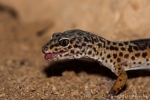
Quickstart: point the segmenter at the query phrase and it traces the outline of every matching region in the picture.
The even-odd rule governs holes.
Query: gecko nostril
[[[43,47],[42,51],[44,54],[47,50],[48,52],[48,47]]]

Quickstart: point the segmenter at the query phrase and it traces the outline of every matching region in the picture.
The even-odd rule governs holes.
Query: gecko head
[[[87,43],[83,40],[85,40],[85,37],[90,33],[80,30],[76,29],[74,30],[70,30],[60,33],[62,32],[54,33],[52,36],[51,40],[42,47],[42,51],[45,55],[45,59],[50,60],[50,61],[55,60],[68,59],[81,58],[85,56],[85,53],[88,48]]]

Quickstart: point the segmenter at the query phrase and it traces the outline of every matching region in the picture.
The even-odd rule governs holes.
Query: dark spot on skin
[[[133,60],[135,60],[135,57],[133,56],[130,58]]]
[[[112,60],[111,58],[110,62],[114,61]]]
[[[124,58],[128,58],[129,56],[129,54],[125,54],[124,57]]]
[[[88,47],[92,48],[92,45],[88,45]]]
[[[142,53],[142,57],[144,57],[144,59],[147,55],[147,52],[143,52],[145,53]]]
[[[97,36],[96,38],[96,42],[99,42],[99,38]]]
[[[92,37],[88,37],[91,38],[91,41],[94,45],[94,39]]]
[[[123,46],[123,44],[121,43],[117,44],[120,46]]]
[[[128,45],[128,42],[124,42],[125,45]]]
[[[95,47],[92,49],[96,52],[97,51]]]
[[[119,56],[122,57],[123,55],[122,51],[121,53],[120,51]]]
[[[103,46],[105,49],[105,43],[104,41]]]
[[[86,38],[88,37],[84,37],[84,41],[87,42],[88,42],[90,41]]]
[[[149,65],[149,63],[146,64]]]
[[[133,46],[133,48],[134,50],[138,51],[138,47],[137,46]]]
[[[50,48],[51,49],[55,46],[53,45],[51,45]]]
[[[92,51],[89,51],[88,53],[89,55],[92,54]]]
[[[75,44],[74,47],[75,48],[80,48],[81,50],[82,46],[79,46]]]
[[[140,53],[136,53],[135,56],[138,57],[140,56]]]
[[[74,50],[69,51],[72,53],[74,53]]]
[[[113,54],[114,59],[117,58],[117,54]]]
[[[110,58],[112,56],[109,54],[108,53],[107,58]]]
[[[72,45],[75,40],[75,38],[72,38],[70,41],[70,42]]]
[[[77,46],[81,49],[82,49],[82,46]]]
[[[59,33],[55,33],[51,36],[53,37],[57,37],[61,35]]]
[[[146,60],[147,61],[149,61],[148,57]]]
[[[109,47],[106,47],[107,50],[109,50]]]
[[[105,42],[102,37],[99,37],[99,42],[100,40],[103,44]]]
[[[129,52],[133,52],[132,47],[133,46],[129,46],[128,49]]]
[[[79,44],[79,41],[77,41],[76,44]]]
[[[110,46],[110,50],[114,50],[114,47],[112,46]]]
[[[142,46],[144,47],[139,47],[140,50],[145,50],[146,48],[146,46]]]
[[[141,64],[141,62],[138,62],[138,64]]]
[[[120,50],[125,51],[125,48],[123,47],[120,48],[122,49]]]
[[[107,59],[105,62],[107,63]]]
[[[80,33],[78,33],[76,34],[80,36],[84,34],[82,32],[78,32]]]
[[[136,64],[136,62],[133,62],[133,64]]]
[[[72,48],[71,44],[69,47],[68,45],[68,49],[71,49]]]
[[[100,52],[96,52],[96,55],[100,54],[98,53]]]
[[[94,41],[92,37],[91,36],[87,36],[89,42],[94,43]]]
[[[122,60],[119,58],[117,58],[117,62],[120,62]]]
[[[111,42],[109,41],[107,41],[107,45],[110,45]]]
[[[97,45],[99,48],[102,47],[101,43],[98,43]]]
[[[121,68],[118,68],[118,70],[121,70]]]
[[[57,39],[53,39],[53,41],[54,43],[58,41]]]
[[[78,46],[79,45],[74,45],[74,48],[77,48]]]
[[[115,64],[117,62],[112,63]]]
[[[75,52],[78,54],[79,54],[79,51]]]
[[[55,43],[55,46],[59,46],[58,42],[56,45]]]
[[[102,57],[102,60],[104,60],[104,57]]]
[[[79,42],[83,41],[82,40],[82,38],[80,37],[78,37]]]
[[[58,51],[57,47],[56,49],[55,47],[55,51]]]
[[[100,56],[102,56],[102,52],[101,51]]]
[[[118,51],[118,47],[113,48],[117,51]]]
[[[82,46],[86,46],[86,43],[82,43]]]
[[[60,50],[60,52],[65,52],[62,50]]]
[[[85,52],[85,49],[83,49],[82,52]]]
[[[63,56],[68,56],[70,54],[66,54]]]
[[[114,42],[113,41],[113,45],[116,45],[118,43]]]
[[[98,42],[100,41],[96,38],[94,38],[95,43],[96,42]]]

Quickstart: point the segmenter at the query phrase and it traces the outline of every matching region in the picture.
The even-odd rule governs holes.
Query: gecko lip
[[[52,59],[59,55],[66,53],[68,51],[62,51],[64,52],[51,53],[45,53],[44,59],[45,58],[47,60],[54,60]]]

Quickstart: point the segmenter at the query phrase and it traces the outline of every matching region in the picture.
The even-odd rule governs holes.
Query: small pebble
[[[86,90],[84,93],[84,97],[91,98],[91,96],[92,96],[90,91]]]

